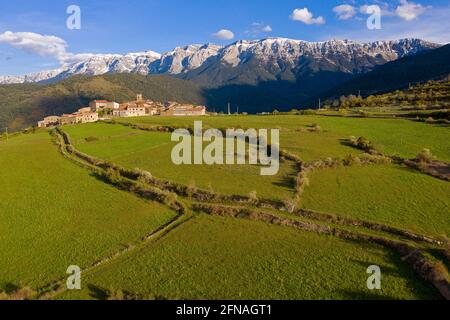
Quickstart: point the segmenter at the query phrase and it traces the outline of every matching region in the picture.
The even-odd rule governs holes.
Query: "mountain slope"
[[[146,76],[131,74],[116,74],[91,77],[78,76],[53,84],[26,84],[0,85],[0,128],[8,127],[12,130],[19,130],[34,124],[43,117],[54,114],[71,113],[84,106],[94,99],[108,99],[122,102],[134,99],[137,93],[142,93],[146,98],[161,102],[172,100],[188,103],[202,104],[206,103],[203,90],[193,83],[167,76]]]
[[[14,128],[21,128],[48,114],[72,111],[85,104],[92,98],[103,98],[119,100],[133,97],[135,93],[141,92],[149,98],[157,100],[177,100],[181,102],[194,102],[205,103],[210,110],[225,111],[229,101],[235,111],[238,107],[241,112],[255,113],[277,109],[284,111],[303,105],[307,101],[359,75],[369,72],[386,63],[434,49],[440,46],[416,38],[384,42],[362,43],[345,40],[332,40],[324,42],[310,42],[279,38],[271,38],[257,41],[239,41],[224,47],[209,44],[180,47],[161,55],[152,51],[122,55],[100,55],[92,56],[83,61],[51,71],[37,73],[20,77],[0,77],[0,83],[26,83],[22,85],[0,86],[0,128],[8,125]],[[150,74],[171,75],[175,77],[143,77]],[[90,79],[84,76],[106,75]],[[33,85],[34,81],[48,86]]]
[[[332,98],[343,95],[356,94],[360,91],[362,95],[366,96],[372,94],[392,91],[408,87],[411,84],[423,82],[444,77],[450,75],[450,45],[446,45],[440,48],[400,59],[383,65],[368,73],[359,76],[325,93],[322,97]]]
[[[219,87],[224,85],[241,84],[256,85],[262,82],[280,80],[292,81],[304,78],[317,72],[333,72],[353,75],[367,72],[378,66],[405,56],[413,55],[428,49],[433,49],[439,46],[417,39],[406,39],[395,41],[369,43],[365,44],[346,40],[334,40],[323,42],[310,42],[279,38],[272,38],[255,41],[239,41],[220,50],[218,54],[205,61],[201,67],[186,73],[184,77],[200,83]]]
[[[256,41],[239,41],[224,47],[211,44],[201,45],[189,45],[185,47],[178,47],[171,51],[161,55],[152,51],[122,55],[114,55],[110,54],[90,56],[83,61],[64,66],[57,70],[45,71],[19,77],[0,77],[0,83],[55,82],[76,75],[100,75],[110,73],[162,74],[181,75],[185,78],[216,87],[235,84],[256,84],[262,81],[283,80],[294,80],[306,70],[319,71],[331,71],[354,74],[370,71],[376,66],[410,55],[438,47],[438,45],[417,39],[404,39],[396,41],[365,43],[343,40],[334,40],[323,42],[311,42],[279,38],[270,38]],[[249,63],[258,66],[256,70],[246,67]],[[220,77],[213,77],[216,69],[221,73]]]

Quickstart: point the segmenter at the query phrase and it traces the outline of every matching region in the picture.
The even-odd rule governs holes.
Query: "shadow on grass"
[[[289,189],[291,190],[295,188],[295,178],[291,176],[284,176],[283,178],[278,181],[271,183],[275,186]]]
[[[338,291],[343,298],[343,299],[354,300],[380,300],[384,301],[389,300],[397,300],[399,299],[392,296],[383,294],[381,290],[376,290],[370,291],[369,289],[365,290],[349,290],[345,289],[347,290],[338,290]]]
[[[110,296],[110,294],[108,290],[97,286],[92,284],[88,284],[89,293],[90,297],[91,297],[97,300],[108,300],[108,299]]]
[[[145,301],[161,301],[168,300],[167,298],[159,295],[147,294],[149,295],[143,295],[131,292],[124,290],[109,290],[92,284],[88,284],[89,294],[91,298],[104,301],[107,300],[114,300]]]
[[[17,285],[9,282],[5,282],[7,283],[2,283],[0,286],[0,291],[2,291],[6,293],[7,294],[11,294],[19,290],[20,288],[21,287]]]
[[[383,281],[386,277],[399,278],[407,282],[407,288],[415,295],[416,299],[420,299],[431,300],[440,299],[440,295],[436,289],[429,283],[424,280],[405,262],[394,252],[388,249],[385,256],[387,260],[387,263],[391,263],[394,266],[389,266],[385,263],[381,264],[377,263],[372,263],[380,267],[382,275],[382,284],[383,286]],[[388,300],[397,299],[383,294],[383,290],[377,292],[368,290],[364,290],[360,291],[353,291],[349,293],[357,295],[361,293],[364,300]],[[363,271],[361,275],[362,279],[367,279],[370,275],[365,273],[365,270],[371,265],[370,262],[358,260],[359,259],[352,259],[352,262],[361,265]]]

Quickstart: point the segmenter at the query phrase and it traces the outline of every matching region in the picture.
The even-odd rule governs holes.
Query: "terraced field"
[[[340,143],[339,139],[345,139],[351,136],[363,136],[377,144],[386,154],[397,155],[407,158],[416,156],[424,148],[429,148],[440,159],[444,161],[450,161],[450,143],[448,126],[436,125],[430,125],[420,122],[398,119],[350,118],[340,117],[317,116],[240,116],[236,117],[219,117],[201,118],[205,125],[214,128],[226,128],[239,125],[245,128],[281,128],[286,132],[295,131],[301,128],[307,128],[313,124],[317,124],[324,130],[330,132],[335,138],[330,140],[325,133],[320,136],[322,140],[318,140],[314,152],[323,152],[316,149],[323,149],[326,156],[333,156],[333,151],[326,154],[327,147],[337,148]],[[193,119],[180,118],[175,120],[167,117],[148,117],[146,118],[120,119],[121,122],[147,125],[148,126],[162,125],[182,127],[186,126],[193,127]],[[313,155],[303,152],[302,157],[316,158]],[[293,147],[281,139],[282,147]],[[336,155],[350,152],[340,150]],[[303,144],[300,140],[295,143]]]
[[[80,151],[99,158],[109,160],[128,168],[141,168],[149,171],[156,177],[188,185],[194,182],[197,187],[205,189],[212,189],[217,192],[228,194],[247,195],[254,190],[259,197],[281,200],[293,197],[293,181],[295,177],[295,166],[292,162],[286,161],[281,164],[280,172],[276,176],[266,177],[260,176],[260,167],[255,165],[219,165],[215,166],[199,165],[176,166],[171,159],[171,152],[176,143],[170,142],[170,134],[157,132],[147,132],[117,125],[105,124],[87,124],[65,128],[66,132],[72,137],[76,146]],[[98,137],[99,141],[89,142],[85,140],[90,137]],[[112,130],[109,136],[104,135],[108,128]]]
[[[348,168],[330,169],[314,172],[310,178],[310,185],[303,194],[302,205],[305,209],[315,210],[321,212],[331,212],[343,216],[382,223],[424,234],[428,234],[436,236],[450,236],[450,184],[407,168],[391,165],[386,166],[356,167]]]
[[[104,257],[121,250],[129,245],[140,241],[144,237],[176,217],[175,212],[155,202],[144,201],[130,194],[116,189],[95,178],[88,171],[81,168],[62,157],[47,132],[40,132],[35,134],[21,135],[7,141],[0,141],[0,234],[0,289],[29,286],[39,288],[66,276],[67,266],[76,265],[85,268]]]
[[[141,296],[171,299],[382,299],[390,298],[405,299],[431,298],[436,296],[431,288],[416,281],[412,272],[394,255],[377,246],[360,244],[269,225],[265,223],[201,215],[182,226],[160,241],[145,248],[137,254],[128,255],[92,273],[86,280],[90,285],[80,292],[69,292],[58,297],[62,299],[91,299],[121,289]],[[386,287],[379,292],[373,293],[368,292],[365,281],[367,265],[376,264],[386,271],[385,278]]]
[[[119,122],[65,126],[51,138],[45,131],[0,142],[0,166],[16,169],[1,172],[0,187],[8,192],[0,195],[0,233],[8,235],[0,247],[8,262],[0,261],[0,282],[32,287],[41,293],[43,286],[64,277],[68,262],[84,267],[82,291],[68,291],[61,287],[42,297],[58,299],[121,299],[126,298],[171,299],[436,299],[443,296],[438,284],[448,285],[447,261],[442,253],[450,234],[450,184],[398,163],[347,162],[343,159],[364,159],[367,154],[344,143],[349,136],[364,136],[387,155],[413,159],[423,148],[429,148],[442,161],[450,160],[450,128],[403,120],[345,118],[318,116],[243,116],[239,117],[203,117],[204,128],[279,128],[281,133],[281,148],[286,151],[279,174],[273,177],[259,175],[259,166],[211,166],[201,165],[177,166],[172,163],[170,133],[156,131],[157,126],[193,128],[194,119],[158,117],[123,119]],[[383,273],[382,291],[371,291],[366,288],[367,268],[370,264],[380,266]],[[31,268],[14,270],[11,266],[24,265],[23,256],[31,257]],[[438,278],[423,271],[440,273]],[[16,184],[16,189],[7,189],[8,184]],[[305,171],[311,164],[316,164],[313,170]],[[61,249],[60,258],[52,259]],[[112,259],[106,257],[118,251]],[[31,225],[39,226],[29,232]]]

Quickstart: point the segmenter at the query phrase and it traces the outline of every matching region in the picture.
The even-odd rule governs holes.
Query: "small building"
[[[46,117],[41,121],[38,122],[38,127],[40,128],[44,128],[58,125],[60,117],[56,116],[50,116]]]
[[[161,109],[155,106],[145,106],[146,114],[148,116],[153,116],[160,115]]]
[[[79,113],[78,115],[78,118],[81,123],[88,123],[97,122],[99,119],[98,113],[94,112],[87,112],[83,113]]]
[[[90,113],[92,112],[90,107],[84,107],[80,109],[79,108],[78,113]]]
[[[66,125],[82,123],[88,123],[97,122],[99,119],[99,115],[95,112],[82,112],[84,113],[64,114],[63,114],[59,120],[59,124],[62,125]]]
[[[180,105],[179,105],[168,108],[162,112],[161,113],[162,116],[202,116],[206,115],[207,108],[204,106]]]
[[[93,102],[92,100],[89,106],[90,107],[92,111],[97,111],[105,109],[113,109],[111,110],[119,109],[119,107],[120,105],[116,102],[104,100],[94,100]]]
[[[78,120],[76,115],[74,114],[64,114],[60,117],[59,122],[59,124],[62,125],[67,125],[74,124],[78,123]]]
[[[114,110],[119,108],[120,106],[120,104],[116,102],[108,102],[106,107],[107,109],[111,109]]]
[[[100,110],[101,109],[106,108],[107,105],[109,101],[103,100],[92,100],[89,105],[92,111]]]
[[[134,103],[128,103],[120,105],[119,109],[117,109],[113,110],[113,116],[116,117],[137,117],[144,116],[148,115],[146,109],[143,105],[141,105]]]

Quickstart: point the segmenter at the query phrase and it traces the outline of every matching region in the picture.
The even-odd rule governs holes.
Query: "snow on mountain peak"
[[[267,39],[249,41],[241,40],[224,47],[213,44],[193,44],[182,47],[178,47],[161,55],[153,51],[130,53],[124,55],[116,54],[107,54],[89,55],[84,60],[67,65],[55,70],[41,72],[15,77],[0,77],[0,84],[38,82],[64,79],[73,75],[99,75],[109,73],[136,73],[145,75],[152,74],[183,74],[201,67],[208,63],[220,62],[235,67],[252,59],[259,59],[262,65],[278,64],[282,61],[294,68],[298,64],[302,57],[313,57],[318,60],[346,61],[350,64],[355,58],[362,57],[366,59],[381,57],[380,63],[394,60],[407,55],[415,54],[423,50],[436,48],[440,46],[418,39],[403,39],[392,41],[379,41],[368,43],[361,43],[349,40],[339,40],[335,39],[322,42],[312,42],[282,38],[265,38]],[[370,65],[361,67],[361,69],[373,67]]]

